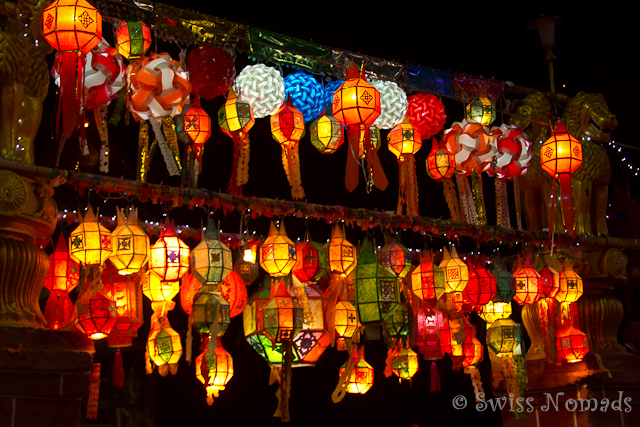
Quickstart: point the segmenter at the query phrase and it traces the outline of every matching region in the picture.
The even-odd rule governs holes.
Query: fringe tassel
[[[340,377],[337,385],[332,394],[331,398],[334,403],[338,403],[342,401],[347,391],[347,386],[353,372],[358,361],[357,348],[351,355],[346,365],[345,370]]]
[[[397,211],[399,215],[403,215],[403,205],[406,205],[406,214],[409,216],[419,216],[419,199],[416,173],[415,170],[415,159],[413,155],[403,155],[398,158],[399,170],[399,191]]]
[[[496,197],[497,217],[497,225],[503,227],[507,228],[511,228],[509,209],[508,205],[507,188],[506,180],[496,179],[494,180]]]
[[[124,388],[124,371],[122,357],[119,347],[114,356],[113,370],[112,375],[112,379],[113,387],[118,388]]]
[[[95,106],[93,112],[101,143],[99,162],[99,169],[101,173],[109,173],[109,146],[107,124],[107,109],[106,105]]]
[[[431,376],[430,387],[430,391],[433,392],[441,391],[441,386],[438,369],[437,365],[435,361],[432,361],[432,363],[430,369]]]
[[[458,197],[453,179],[449,178],[443,179],[443,190],[448,207],[450,212],[451,218],[454,222],[462,222]]]
[[[139,124],[138,156],[137,167],[137,180],[143,182],[147,181],[148,166],[150,165],[150,161],[148,159],[150,155],[149,152],[149,125],[147,121],[141,120]]]
[[[480,399],[478,397],[480,393],[484,394],[483,386],[480,374],[478,370],[475,366],[470,366],[464,369],[466,374],[467,372],[470,376],[474,390],[474,394],[476,397],[476,402],[485,401],[485,397]]]
[[[171,176],[180,176],[180,169],[177,163],[173,153],[166,140],[162,132],[161,123],[158,119],[151,118],[150,122],[157,140],[168,171]]]
[[[385,366],[384,373],[385,377],[389,378],[392,374],[393,354],[394,350],[393,348],[389,348],[387,352],[387,356],[385,360]]]
[[[100,375],[101,367],[100,363],[94,363],[92,368],[90,388],[87,405],[86,420],[93,420],[97,419],[98,404],[100,387]]]
[[[475,206],[475,211],[477,219],[474,224],[484,225],[487,223],[486,216],[486,211],[483,193],[482,176],[474,169],[471,174],[473,202]]]

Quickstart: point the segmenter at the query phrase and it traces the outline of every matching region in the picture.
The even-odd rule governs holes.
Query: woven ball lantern
[[[407,248],[400,243],[397,243],[396,238],[389,235],[386,235],[385,244],[378,252],[380,263],[399,279],[404,278],[409,272],[411,268],[411,256]]]
[[[106,338],[112,331],[117,321],[117,314],[116,301],[105,294],[101,292],[89,292],[90,296],[85,293],[86,297],[80,297],[76,303],[78,315],[77,326],[87,337],[93,340],[98,340]]]
[[[225,279],[233,270],[232,255],[231,251],[220,239],[219,231],[212,218],[210,219],[199,243],[190,253],[190,272],[204,284],[211,283],[219,283]]]
[[[429,300],[437,300],[445,293],[444,272],[433,262],[433,258],[431,251],[427,251],[420,263],[411,274],[411,281],[412,291],[415,296],[424,301]]]
[[[172,222],[167,218],[164,225],[160,238],[150,247],[149,269],[163,281],[176,281],[189,271],[189,261],[190,251],[189,246],[176,236],[175,228]]]
[[[464,297],[470,301],[473,306],[482,306],[490,302],[496,296],[496,278],[485,267],[484,256],[478,256],[476,257],[469,257],[468,263],[469,269],[469,281],[463,292]]]
[[[412,125],[419,129],[422,135],[423,139],[428,139],[442,130],[447,118],[443,104],[436,96],[420,92],[412,95],[408,98],[408,105],[406,115],[409,119]]]
[[[517,271],[513,274],[516,284],[516,289],[514,299],[519,305],[531,304],[538,300],[541,296],[541,276],[532,266],[530,254],[527,254],[523,264],[519,259]]]
[[[158,368],[159,375],[166,376],[170,371],[174,376],[177,372],[178,366],[178,362],[182,355],[183,350],[180,336],[166,321],[161,326],[150,331],[149,337],[147,343],[147,350],[150,359]]]
[[[50,291],[46,304],[44,316],[47,321],[47,327],[52,330],[58,329],[64,326],[72,320],[73,308],[73,304],[69,298],[68,293],[78,286],[79,282],[79,265],[70,256],[68,251],[65,237],[60,235],[54,252],[49,255],[49,268],[43,285]]]
[[[234,317],[241,314],[245,308],[247,303],[247,292],[246,285],[241,276],[234,271],[231,271],[219,285],[218,287],[226,301],[228,301],[230,308],[230,316]]]
[[[225,49],[206,44],[202,44],[190,50],[186,57],[186,67],[189,71],[189,78],[192,85],[194,93],[205,99],[213,99],[228,92],[236,76],[234,61]]]
[[[368,364],[364,358],[364,347],[362,347],[357,357],[357,361],[351,374],[347,381],[346,389],[348,393],[357,394],[365,394],[371,389],[374,379],[374,370],[370,364]],[[342,377],[346,369],[347,362],[339,369],[339,377]]]
[[[299,71],[288,75],[283,79],[285,87],[285,93],[292,101],[295,108],[303,114],[304,118],[304,123],[308,123],[320,115],[323,110],[324,94],[324,90],[321,84],[312,76],[301,71]]]
[[[337,151],[344,141],[344,129],[342,124],[330,114],[325,114],[312,122],[309,127],[309,133],[312,145],[322,154],[331,154]]]
[[[115,267],[107,266],[102,273],[102,282],[104,286],[104,292],[115,300],[117,317],[116,323],[113,329],[107,338],[108,346],[118,348],[132,346],[132,339],[137,337],[137,332],[144,322],[142,295],[142,288],[140,285],[142,274],[121,275]]]
[[[143,22],[139,21],[121,21],[115,30],[116,48],[121,55],[125,58],[131,60],[137,59],[146,53],[149,49],[151,45],[151,35],[149,27]]]
[[[381,105],[380,114],[374,123],[379,129],[392,129],[404,120],[408,105],[406,93],[394,81],[371,79],[370,84],[379,92]]]
[[[487,330],[487,346],[498,356],[504,356],[516,354],[521,354],[521,336],[520,325],[509,318],[503,318],[495,321]]]
[[[303,326],[303,309],[289,294],[283,281],[280,280],[271,299],[262,311],[264,332],[273,342],[277,343],[291,341],[301,330]]]
[[[292,269],[292,273],[299,281],[304,283],[309,282],[316,282],[324,276],[327,268],[327,256],[326,249],[316,242],[308,241],[296,243],[296,263]]]
[[[283,277],[289,275],[297,260],[296,256],[295,245],[288,237],[283,222],[278,229],[273,221],[271,223],[269,233],[267,238],[259,249],[259,255],[260,265],[271,277]]]
[[[555,297],[558,302],[563,303],[570,303],[575,302],[583,295],[583,280],[573,269],[572,261],[566,260],[563,264],[559,276],[559,290]]]
[[[477,122],[485,126],[491,125],[497,116],[494,102],[488,96],[481,96],[473,99],[466,107],[466,116],[467,120]]]
[[[345,278],[356,266],[357,262],[357,251],[353,244],[348,241],[344,235],[344,230],[340,225],[336,224],[333,228],[329,245],[328,253],[329,257],[329,268],[331,273]]]
[[[208,355],[211,349],[207,347],[204,352],[197,357],[195,362],[196,370],[196,377],[205,387],[207,395],[206,401],[210,407],[213,403],[214,399],[219,397],[219,392],[223,390],[234,374],[233,358],[223,347],[220,338],[216,338],[217,342],[213,352],[213,356]]]
[[[589,346],[586,334],[578,329],[573,327],[569,327],[557,333],[557,352],[560,357],[570,363],[576,363],[582,361],[587,353],[589,352]]]
[[[433,179],[438,182],[444,179],[448,179],[454,176],[456,168],[455,156],[446,149],[440,146],[434,137],[432,141],[432,149],[428,156],[427,155],[426,166],[427,174]]]
[[[511,302],[497,302],[491,301],[486,304],[476,308],[479,316],[486,322],[488,327],[495,322],[500,319],[508,318],[512,313]]]
[[[443,259],[439,266],[439,267],[444,273],[445,292],[450,293],[461,293],[467,285],[469,278],[469,271],[468,267],[458,256],[455,246],[452,246],[451,253],[446,248],[443,248]]]
[[[411,379],[419,369],[419,359],[417,354],[411,348],[399,349],[397,346],[392,352],[392,372],[402,380],[411,380]]]
[[[115,268],[122,275],[133,274],[139,272],[148,260],[150,245],[149,238],[145,231],[139,226],[137,208],[131,208],[126,218],[124,211],[118,208],[116,212],[117,216],[117,226],[111,235],[111,246],[113,250],[112,254],[109,259]]]
[[[102,265],[112,253],[111,232],[99,223],[90,204],[83,218],[80,213],[79,216],[81,222],[76,229],[72,231],[69,237],[69,241],[70,255],[73,260],[83,265]]]
[[[262,118],[272,114],[279,109],[285,100],[285,87],[283,79],[280,73],[275,68],[267,66],[263,64],[256,64],[244,68],[235,79],[234,86],[234,90],[238,95],[242,99],[250,104],[253,110],[255,118]]]

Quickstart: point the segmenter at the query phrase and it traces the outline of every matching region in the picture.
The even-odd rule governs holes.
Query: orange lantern
[[[573,327],[566,328],[557,334],[557,352],[560,357],[570,363],[574,363],[582,361],[589,350],[589,347],[587,337],[585,333]]]
[[[571,260],[567,260],[563,263],[561,272],[559,274],[559,290],[555,297],[558,302],[563,303],[570,303],[575,302],[583,295],[583,281],[579,275],[573,270],[573,266]]]
[[[76,303],[78,315],[77,326],[85,335],[93,340],[99,340],[107,337],[111,332],[117,321],[117,309],[115,300],[101,292],[86,292]]]
[[[89,205],[83,218],[81,214],[78,215],[81,222],[79,226],[70,234],[69,239],[70,255],[73,260],[83,265],[102,265],[112,253],[111,236],[111,232],[103,226],[99,224],[91,206]]]
[[[114,267],[107,267],[102,273],[102,282],[104,285],[103,291],[115,300],[117,317],[115,325],[108,337],[108,346],[118,348],[131,346],[133,338],[137,337],[137,330],[142,326],[144,319],[143,320],[142,290],[140,284],[141,274],[122,276]]]
[[[43,10],[43,34],[48,43],[60,52],[60,100],[59,111],[63,111],[62,124],[63,132],[68,139],[70,137],[77,123],[77,115],[81,108],[80,103],[83,97],[77,97],[79,82],[83,81],[83,57],[101,42],[102,34],[102,17],[98,10],[85,0],[56,0]]]
[[[392,372],[399,377],[399,380],[411,380],[411,379],[419,369],[419,362],[418,355],[410,348],[401,349],[397,347],[392,350]]]
[[[209,406],[213,405],[214,397],[218,398],[220,391],[225,389],[225,387],[234,374],[233,358],[223,347],[220,338],[216,338],[217,343],[213,351],[213,357],[209,356],[211,349],[207,346],[204,352],[196,358],[196,377],[201,383],[205,385],[207,396],[206,401]]]
[[[181,140],[189,146],[190,156],[194,152],[198,167],[198,173],[202,172],[202,159],[204,151],[204,145],[211,135],[211,120],[208,114],[201,106],[199,97],[196,97],[190,106],[185,106],[182,114],[176,117],[176,131]]]
[[[219,284],[219,288],[224,299],[229,303],[230,309],[230,317],[234,317],[242,313],[247,303],[247,294],[246,285],[241,276],[234,271],[231,271],[227,277]]]
[[[202,286],[202,282],[196,278],[192,273],[188,273],[181,278],[179,291],[180,299],[181,306],[183,310],[187,315],[191,315],[194,299],[197,293],[199,293]]]
[[[67,249],[66,241],[65,237],[61,234],[58,240],[55,251],[49,255],[49,269],[43,285],[51,292],[47,300],[44,313],[48,328],[53,330],[58,329],[64,326],[72,320],[73,310],[73,305],[67,294],[79,284],[79,265],[72,260]]]
[[[292,298],[287,290],[283,280],[280,280],[277,285],[276,291],[262,311],[264,333],[275,343],[291,341],[301,330],[303,326],[303,308]]]
[[[405,278],[411,268],[411,257],[408,250],[404,245],[397,243],[395,238],[393,238],[389,235],[387,235],[385,244],[378,252],[380,263],[399,279]]]
[[[561,120],[559,120],[552,135],[542,146],[540,150],[541,163],[542,169],[549,173],[555,179],[559,179],[563,201],[562,205],[565,229],[570,232],[575,236],[574,221],[574,210],[571,186],[571,176],[578,168],[582,163],[582,147],[580,141],[569,134]],[[550,236],[553,232],[553,214],[555,207],[555,196],[552,201],[549,230]]]
[[[344,236],[344,231],[342,227],[336,224],[332,230],[331,238],[329,244],[329,265],[331,274],[336,274],[342,277],[346,277],[355,267],[357,263],[357,256],[356,249],[353,244],[348,241]]]
[[[175,229],[173,224],[168,218],[165,222],[160,238],[150,247],[149,270],[156,274],[162,281],[176,281],[189,271],[189,263],[190,249],[183,241],[176,236]]]
[[[151,36],[149,27],[144,22],[138,21],[130,21],[132,22],[121,21],[115,31],[116,43],[116,48],[121,55],[127,59],[133,60],[138,58],[145,54],[149,49],[151,45]]]
[[[455,246],[452,246],[451,255],[445,246],[443,249],[443,259],[439,266],[439,267],[444,273],[445,292],[450,293],[461,293],[467,285],[469,278],[469,271],[468,267],[458,256]]]
[[[271,222],[269,233],[267,238],[259,249],[260,266],[272,277],[280,277],[287,276],[291,271],[297,260],[296,256],[295,247],[292,241],[288,238],[283,222],[277,229],[274,222]]]
[[[477,366],[483,359],[483,347],[482,343],[478,340],[474,333],[464,341],[463,345],[464,351],[464,359],[462,363],[462,367]]]
[[[290,97],[276,112],[272,114],[270,119],[272,136],[282,146],[282,160],[287,178],[291,187],[291,192],[293,200],[303,199],[305,196],[301,181],[298,144],[305,131],[303,114],[294,107]]]
[[[530,254],[527,254],[523,265],[518,258],[518,268],[514,275],[513,274],[516,284],[516,291],[513,299],[521,305],[531,304],[538,300],[541,295],[541,276],[532,266]]]
[[[149,359],[156,365],[161,376],[165,376],[170,372],[175,375],[178,369],[178,362],[182,354],[182,346],[180,336],[176,331],[172,329],[165,317],[161,324],[151,330],[149,336],[147,343],[147,350]]]
[[[355,352],[358,350],[354,350],[354,355],[351,357],[354,359],[355,365],[351,374],[347,381],[346,389],[348,393],[359,394],[365,394],[372,387],[374,379],[374,371],[371,365],[367,363],[364,357],[364,345],[357,354]],[[342,377],[345,371],[348,361],[339,369],[339,376]]]
[[[455,172],[456,166],[455,158],[453,154],[438,144],[435,137],[432,140],[432,149],[428,156],[427,155],[426,166],[427,174],[436,181],[440,181],[444,179],[448,179],[452,177]]]
[[[339,301],[335,307],[335,320],[334,322],[335,330],[339,338],[346,339],[351,338],[358,328],[359,326],[357,311],[351,303],[347,301]]]
[[[145,232],[138,224],[138,218],[137,209],[131,208],[126,218],[122,209],[117,208],[116,212],[117,216],[117,226],[111,235],[111,245],[113,251],[109,259],[121,276],[138,272],[147,263],[150,243],[149,238]]]
[[[364,149],[364,157],[366,161],[366,167],[369,184],[366,190],[370,192],[372,185],[384,192],[388,183],[377,154],[372,145],[369,126],[373,125],[381,112],[380,94],[365,78],[364,65],[359,74],[353,61],[346,75],[346,81],[333,94],[333,116],[341,123],[347,127],[349,143],[349,150],[345,175],[345,185],[348,191],[352,192],[358,186],[359,178],[360,158],[355,157],[362,142]]]
[[[419,216],[418,203],[418,189],[414,154],[422,147],[422,139],[420,131],[411,124],[408,118],[405,118],[403,122],[395,126],[388,134],[388,149],[398,158],[399,170],[399,194],[397,211],[398,215],[403,213],[403,206],[406,202],[406,214],[410,216]]]

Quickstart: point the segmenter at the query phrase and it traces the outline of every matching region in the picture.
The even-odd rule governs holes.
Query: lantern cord
[[[514,177],[513,181],[516,213],[517,224],[518,230],[523,231],[522,218],[521,195],[519,177]]]

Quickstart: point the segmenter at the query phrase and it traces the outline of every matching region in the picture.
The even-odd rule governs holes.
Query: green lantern
[[[515,281],[513,275],[507,270],[502,262],[497,257],[493,261],[493,268],[490,270],[496,279],[496,284],[497,290],[496,295],[493,299],[494,302],[511,302],[515,294]]]
[[[274,344],[264,333],[258,333],[246,338],[247,342],[252,346],[257,353],[271,365],[277,366],[282,364],[284,360],[284,354],[285,350],[283,347],[283,343],[278,343]],[[299,361],[299,357],[294,348],[292,347],[294,357],[293,362],[296,365]]]
[[[382,321],[384,329],[391,338],[398,339],[404,336],[407,336],[409,331],[409,318],[410,310],[406,304],[399,304],[395,310],[387,315]]]
[[[472,100],[466,107],[466,116],[467,120],[478,122],[485,126],[489,126],[496,119],[496,112],[495,105],[489,97],[483,95]]]
[[[419,356],[411,348],[401,349],[395,348],[392,353],[392,372],[400,378],[400,380],[410,380],[418,370],[419,366]]]
[[[521,355],[521,340],[520,325],[516,323],[510,318],[496,320],[487,330],[487,345],[497,356],[516,355]]]
[[[344,140],[344,132],[343,125],[336,119],[332,115],[326,114],[313,121],[310,125],[309,132],[312,145],[322,154],[332,154],[341,146]]]
[[[400,299],[398,281],[395,276],[379,263],[377,258],[370,243],[365,239],[359,254],[356,268],[355,297],[354,305],[358,311],[358,317],[362,323],[381,321],[395,310],[398,306]]]
[[[192,308],[193,323],[196,328],[202,334],[210,334],[213,338],[223,336],[227,329],[230,323],[230,305],[222,296],[220,291],[214,292],[204,292],[196,295]]]
[[[221,283],[233,269],[232,254],[231,250],[223,243],[219,240],[219,232],[213,220],[214,219],[210,219],[200,243],[190,252],[190,268],[193,275],[204,284],[209,283]]]

